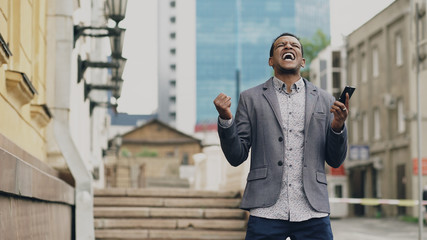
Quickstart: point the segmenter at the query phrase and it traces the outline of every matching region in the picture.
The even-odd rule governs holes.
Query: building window
[[[378,77],[379,73],[379,52],[377,47],[376,46],[373,50],[372,54],[373,70],[373,77]]]
[[[368,115],[365,113],[363,113],[362,121],[363,127],[363,140],[365,143],[369,141],[369,136],[368,119]]]
[[[176,38],[176,34],[177,33],[174,32],[170,33],[170,37],[171,39],[175,39]]]
[[[403,100],[401,99],[399,99],[397,103],[397,108],[398,126],[398,133],[404,133],[406,129],[405,119],[404,112]]]
[[[174,16],[170,17],[170,21],[171,23],[175,23],[176,22],[176,18],[177,17]]]
[[[176,70],[176,64],[171,64],[170,67],[171,70],[174,71]]]
[[[351,81],[353,86],[356,86],[357,84],[357,65],[356,61],[353,61],[351,67]]]
[[[176,96],[170,96],[169,100],[170,100],[171,103],[175,103],[176,101]]]
[[[169,84],[170,82],[170,87],[176,87],[176,80],[170,80],[170,81]]]
[[[170,51],[171,55],[176,55],[176,48],[171,48]]]
[[[170,6],[171,8],[175,8],[176,6],[176,1],[170,1]]]
[[[402,50],[402,39],[400,34],[396,36],[396,65],[399,66],[403,65]]]
[[[176,120],[176,112],[170,112],[169,115],[170,119],[172,120]]]
[[[357,143],[359,139],[358,130],[358,126],[359,122],[356,120],[355,119],[352,123],[352,132],[349,134],[352,134],[352,137],[353,143]]]
[[[338,51],[333,51],[332,54],[332,67],[335,68],[340,68],[341,64],[340,62],[341,58],[341,53]]]
[[[362,76],[361,76],[362,78],[362,82],[367,82],[367,63],[365,54],[363,52],[362,56],[361,63],[362,70],[361,68]]]
[[[181,165],[189,165],[189,154],[188,153],[184,153],[183,156]]]
[[[342,198],[343,196],[343,188],[341,184],[336,184],[334,190],[335,190],[334,193],[335,194],[334,197],[338,198]]]
[[[339,72],[333,72],[332,77],[332,86],[333,96],[337,99],[339,98],[341,91],[341,73]]]
[[[375,140],[379,140],[381,138],[380,123],[381,125],[380,120],[380,112],[378,108],[377,107],[374,111],[374,138]]]

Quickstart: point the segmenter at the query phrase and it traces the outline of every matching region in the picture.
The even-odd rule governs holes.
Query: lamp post
[[[424,59],[420,53],[420,48],[423,44],[427,44],[425,40],[420,43],[419,34],[419,21],[422,19],[426,12],[425,9],[420,10],[417,2],[415,5],[415,21],[416,35],[415,39],[416,47],[416,70],[417,108],[417,143],[418,177],[418,195],[419,193],[418,200],[418,239],[421,240],[423,237],[423,219],[422,212],[423,204],[422,206],[423,197],[422,195],[423,191],[422,180],[423,169],[421,153],[421,118],[420,95],[420,64]],[[424,9],[426,6],[424,4]]]

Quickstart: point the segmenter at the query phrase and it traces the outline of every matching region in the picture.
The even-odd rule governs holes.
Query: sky
[[[157,83],[157,0],[128,0],[128,5],[125,19],[120,23],[120,27],[126,28],[126,32],[123,53],[123,57],[128,58],[123,75],[124,82],[121,97],[118,101],[118,111],[130,114],[151,114],[156,112],[158,88]],[[340,46],[343,42],[343,38],[362,25],[393,2],[393,0],[330,0],[331,30],[331,44]]]

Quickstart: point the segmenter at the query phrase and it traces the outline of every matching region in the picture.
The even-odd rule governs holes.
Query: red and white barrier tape
[[[370,206],[383,205],[389,205],[406,206],[410,207],[411,206],[417,206],[418,204],[418,200],[398,199],[382,199],[362,198],[329,198],[330,203],[341,203],[358,204]],[[422,205],[427,205],[427,201],[422,201]]]

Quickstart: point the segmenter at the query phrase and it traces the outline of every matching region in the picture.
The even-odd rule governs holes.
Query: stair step
[[[187,198],[151,198],[129,197],[95,197],[94,202],[94,206],[130,206],[153,207],[170,207],[207,208],[238,208],[241,200],[237,198],[226,199],[206,198]]]
[[[196,230],[177,230],[161,229],[151,230],[117,229],[104,229],[100,230],[96,230],[95,233],[96,239],[123,239],[143,239],[158,240],[162,239],[164,240],[168,239],[181,240],[243,240],[245,237],[245,231],[224,231]]]
[[[94,206],[95,226],[96,239],[104,240],[127,240],[136,239],[165,240],[169,239],[180,240],[231,240],[244,239],[246,231],[246,212],[240,209],[241,196],[240,192],[210,191],[203,191],[187,189],[146,188],[142,189],[118,188],[100,189],[95,190]]]
[[[238,209],[218,209],[216,208],[212,209],[190,208],[159,208],[137,207],[94,207],[94,213],[95,217],[124,218],[148,218],[153,217],[176,218],[202,218],[215,219],[219,218],[228,219],[243,219],[245,216],[245,211]]]
[[[112,219],[95,219],[94,225],[96,229],[168,229],[211,230],[244,230],[246,226],[246,220],[233,220],[219,219],[215,220],[209,219],[118,219],[114,218]]]
[[[176,198],[180,197],[185,198],[240,198],[240,193],[232,191],[208,191],[196,190],[173,188],[146,188],[142,189],[128,188],[109,188],[105,189],[95,189],[93,194],[97,197],[115,196],[119,196],[124,197],[124,196],[135,197],[172,197]]]

